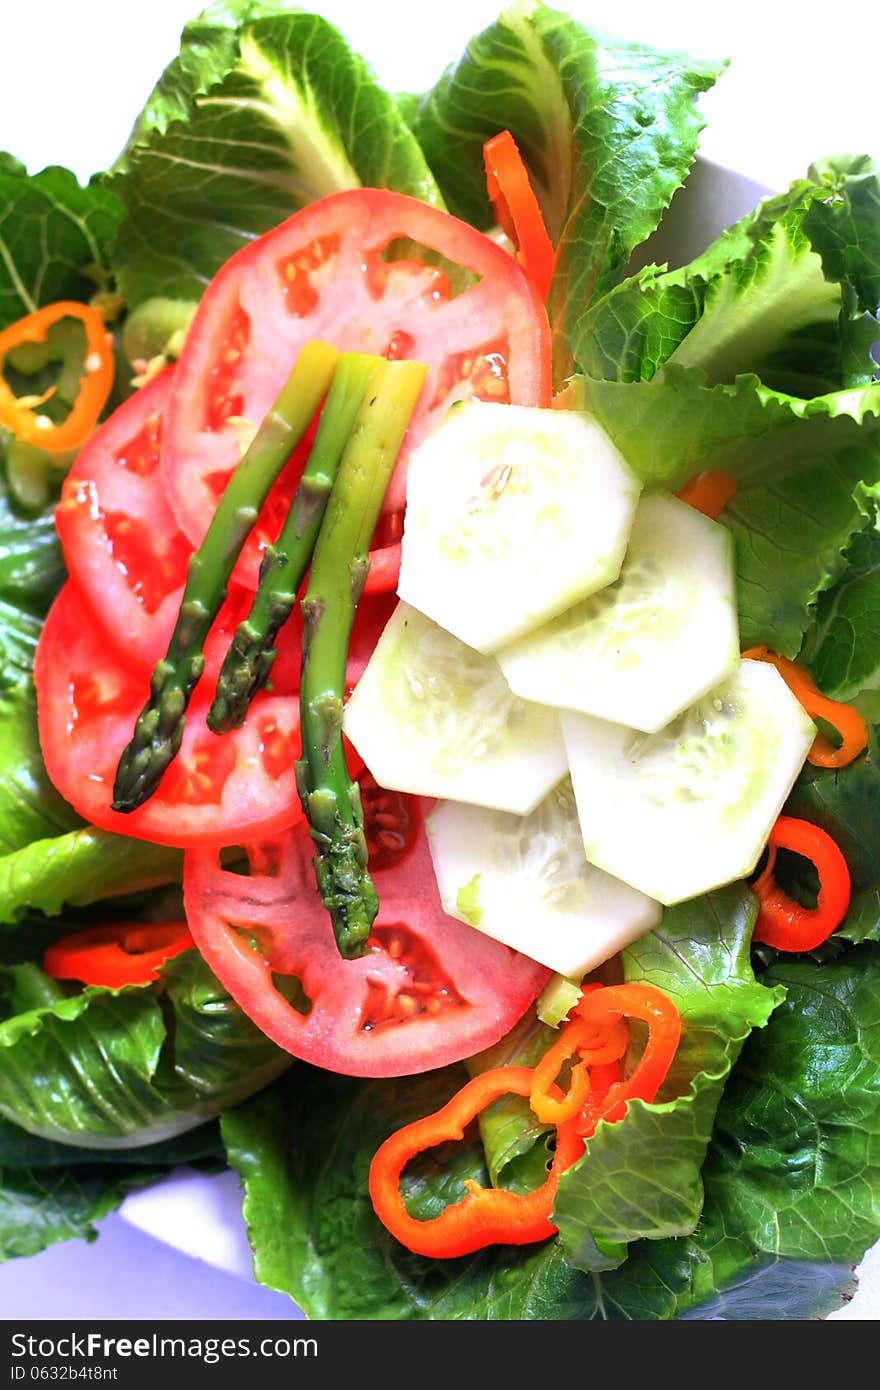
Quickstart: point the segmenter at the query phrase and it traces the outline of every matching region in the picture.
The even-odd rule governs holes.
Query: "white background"
[[[598,0],[559,0],[559,8],[622,36],[689,51],[702,58],[731,57],[731,68],[701,103],[708,125],[702,141],[703,156],[771,187],[784,187],[817,157],[852,150],[880,155],[880,110],[876,95],[880,26],[877,3],[839,3],[823,10],[798,3],[750,0],[727,6],[708,0],[633,0],[613,8]],[[179,1177],[157,1194],[141,1194],[104,1222],[98,1243],[73,1242],[0,1268],[0,1305],[4,1318],[290,1318],[298,1315],[286,1297],[259,1288],[248,1279],[248,1254],[238,1214],[234,1179],[229,1175],[211,1183]],[[196,0],[24,0],[14,6],[3,4],[3,76],[0,85],[0,147],[23,159],[32,173],[53,162],[72,168],[82,180],[113,161],[163,65],[174,56],[182,23],[200,8]],[[315,7],[341,27],[390,89],[420,90],[431,84],[475,32],[495,18],[502,4],[476,0],[443,0],[429,8],[408,0],[316,0]],[[201,1257],[197,1260],[142,1232],[138,1225]],[[852,1310],[856,1316],[876,1318],[877,1312]]]

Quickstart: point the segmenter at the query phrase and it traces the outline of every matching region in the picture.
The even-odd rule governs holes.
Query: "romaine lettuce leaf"
[[[246,1212],[258,1280],[291,1296],[312,1318],[439,1319],[776,1319],[821,1317],[838,1308],[853,1291],[852,1267],[880,1233],[880,1123],[876,1103],[880,1058],[877,1036],[880,951],[864,947],[830,966],[807,960],[779,962],[764,977],[768,994],[785,991],[765,1028],[753,1031],[724,1090],[704,1173],[706,1196],[698,1227],[692,1235],[636,1242],[621,1268],[588,1274],[572,1268],[558,1239],[521,1250],[498,1248],[453,1261],[431,1261],[410,1254],[387,1235],[372,1213],[366,1183],[369,1158],[390,1131],[441,1104],[464,1080],[461,1069],[392,1081],[361,1082],[300,1067],[264,1092],[223,1116],[221,1126],[229,1157],[244,1179]],[[436,1164],[434,1178],[422,1174],[407,1194],[423,1217],[458,1191],[451,1183],[463,1176],[488,1181],[480,1144],[463,1145],[454,1171]]]
[[[846,569],[838,583],[821,596],[817,605],[815,626],[804,654],[808,666],[820,690],[833,699],[848,701],[869,695],[875,700],[880,689],[880,533],[872,528],[856,534],[846,556]]]
[[[0,329],[42,305],[64,299],[87,300],[107,278],[107,248],[121,210],[113,194],[94,181],[83,189],[70,171],[55,166],[30,177],[17,159],[0,155]]]
[[[571,1263],[590,1270],[622,1262],[627,1244],[641,1237],[689,1234],[699,1220],[703,1197],[701,1173],[720,1096],[746,1038],[754,1028],[763,1027],[782,998],[782,991],[766,989],[755,980],[750,961],[750,944],[758,900],[739,883],[665,911],[658,927],[626,948],[621,957],[624,979],[648,981],[674,1000],[682,1019],[682,1037],[671,1072],[654,1104],[632,1101],[622,1122],[601,1125],[587,1143],[584,1157],[561,1177],[553,1216]]]
[[[184,30],[180,55],[172,62],[149,100],[116,171],[105,181],[125,207],[112,257],[119,288],[130,309],[152,295],[197,301],[211,276],[232,253],[319,196],[362,185],[386,187],[438,204],[439,194],[427,164],[395,101],[380,88],[367,65],[323,17],[269,2],[214,6]]]
[[[167,1173],[172,1167],[184,1163],[202,1168],[217,1168],[222,1153],[216,1121],[209,1123],[167,1142],[132,1151],[77,1150],[38,1139],[0,1118],[0,1261],[33,1254],[60,1240],[76,1237],[93,1240],[99,1235],[94,1223],[116,1206],[130,1191]]]
[[[561,382],[579,357],[584,309],[619,280],[631,251],[649,236],[691,166],[703,120],[697,109],[697,96],[711,87],[726,63],[693,58],[611,38],[539,3],[516,3],[471,42],[461,59],[415,107],[407,102],[407,112],[451,211],[483,229],[491,223],[482,156],[483,142],[503,128],[512,131],[527,164],[558,259],[549,306],[554,325],[554,367]]]
[[[0,858],[0,924],[12,924],[26,911],[33,910],[54,918],[66,907],[84,907],[108,898],[125,897],[166,883],[179,882],[182,874],[183,853],[179,851],[103,831],[91,826],[82,826],[71,831],[34,841]]]
[[[190,951],[167,962],[162,972],[164,988],[132,987],[120,990],[89,988],[63,997],[33,965],[8,966],[0,969],[0,984],[4,985],[6,1018],[0,1025],[0,1115],[40,1138],[91,1148],[121,1149],[156,1143],[194,1127],[267,1084],[290,1064],[290,1057],[268,1040],[222,989],[197,952]]]

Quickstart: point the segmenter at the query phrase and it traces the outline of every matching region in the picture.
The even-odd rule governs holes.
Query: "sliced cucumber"
[[[526,699],[565,707],[648,732],[657,731],[734,671],[740,659],[732,539],[728,529],[670,495],[657,493],[643,496],[638,505],[619,579],[495,654],[512,689]]]
[[[410,461],[398,595],[475,649],[490,653],[617,578],[641,487],[622,456],[598,424],[584,413],[471,401],[453,407],[437,430],[419,447]]]
[[[569,978],[579,979],[657,923],[661,910],[659,904],[586,862],[571,782],[567,777],[548,794],[530,815],[520,816],[452,802],[440,803],[426,819],[426,830],[444,911]]]
[[[393,613],[347,705],[344,716],[344,731],[380,785],[392,790],[480,804],[520,813],[528,812],[567,771],[558,712],[523,701],[510,690],[496,661],[470,648],[407,604],[400,603]]]
[[[735,673],[658,733],[647,734],[580,714],[564,713],[562,720],[586,856],[593,863],[667,905],[684,900],[752,873],[817,731],[777,670],[764,662],[741,660]]]

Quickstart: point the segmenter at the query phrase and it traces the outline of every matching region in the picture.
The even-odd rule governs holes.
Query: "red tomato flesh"
[[[380,904],[367,955],[355,961],[342,960],[335,945],[330,920],[318,896],[312,866],[313,845],[304,822],[263,846],[249,849],[250,876],[222,869],[218,853],[192,852],[185,856],[184,883],[185,908],[190,930],[207,963],[240,1006],[272,1040],[295,1056],[329,1070],[355,1076],[387,1076],[419,1073],[455,1062],[495,1043],[515,1024],[537,995],[551,973],[546,968],[443,913],[422,826],[397,855],[370,856]]]
[[[205,725],[208,700],[197,685],[187,716],[181,749],[152,797],[130,815],[110,810],[116,766],[149,693],[149,672],[123,663],[108,645],[75,588],[68,581],[52,606],[38,644],[34,668],[40,743],[49,777],[62,796],[88,821],[104,829],[171,846],[218,845],[275,833],[303,816],[295,786],[294,763],[300,752],[299,697],[259,694],[242,728],[217,737]]]
[[[237,418],[259,424],[271,406],[304,342],[321,338],[341,348],[420,360],[429,366],[428,376],[385,500],[387,512],[403,514],[406,457],[455,400],[473,398],[546,406],[551,398],[549,328],[543,305],[516,262],[493,241],[457,219],[408,196],[375,189],[357,189],[320,199],[237,252],[217,273],[202,298],[180,358],[166,422],[163,465],[168,498],[181,527],[194,545],[201,541],[223,486],[240,455]],[[394,245],[407,238],[473,281],[455,294],[445,270],[419,256],[395,257]],[[260,548],[277,532],[277,495],[258,524]],[[260,549],[254,549],[239,581],[255,586]],[[288,496],[296,481],[295,468],[285,483]]]

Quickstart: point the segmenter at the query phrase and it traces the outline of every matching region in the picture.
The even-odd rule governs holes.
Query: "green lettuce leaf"
[[[868,693],[875,698],[880,686],[880,533],[874,528],[856,534],[846,556],[846,569],[838,583],[820,597],[816,607],[815,627],[805,653],[806,663],[821,691],[832,698],[849,702]]]
[[[55,166],[30,177],[23,166],[9,156],[0,157],[0,329],[40,306],[62,299],[87,300],[106,279],[108,268],[107,248],[121,210],[114,194],[94,181],[83,189],[70,171]]]
[[[163,987],[113,989],[91,988],[64,997],[34,966],[9,966],[0,970],[0,981],[5,982],[7,1016],[0,1026],[0,1115],[40,1138],[91,1148],[119,1149],[154,1144],[192,1128],[268,1083],[289,1065],[291,1059],[264,1036],[223,990],[196,951],[169,960],[162,972]]]
[[[34,840],[51,837],[81,824],[81,820],[51,786],[43,764],[37,733],[35,697],[30,679],[23,679],[11,689],[0,693],[0,855],[5,856],[25,848]],[[6,916],[2,892],[0,888],[0,921]],[[0,867],[6,861],[0,857]]]
[[[246,1216],[258,1280],[291,1296],[314,1319],[701,1319],[754,1320],[825,1317],[853,1293],[852,1267],[880,1233],[879,1117],[875,1100],[880,1073],[878,1038],[880,949],[867,947],[829,964],[805,959],[778,961],[762,978],[766,996],[779,1001],[764,1028],[753,1029],[724,1088],[704,1169],[705,1199],[698,1227],[689,1235],[635,1242],[621,1268],[588,1274],[572,1267],[559,1239],[523,1249],[497,1248],[452,1261],[432,1261],[413,1255],[388,1236],[372,1211],[366,1184],[370,1158],[387,1133],[442,1104],[464,1080],[461,1068],[400,1080],[362,1082],[302,1067],[222,1117],[221,1126],[230,1161],[243,1177]],[[459,1193],[462,1176],[488,1181],[481,1143],[462,1143],[455,1164],[403,1176],[407,1201],[423,1219]],[[725,980],[719,952],[706,952],[716,986],[738,1013],[743,990],[754,991],[744,962]],[[717,1030],[716,999],[709,992],[692,1040]],[[671,941],[662,975],[671,980],[678,973]]]
[[[649,236],[691,166],[703,121],[696,108],[697,97],[712,85],[725,65],[614,39],[538,3],[517,3],[471,42],[462,58],[418,104],[405,107],[451,211],[483,229],[492,223],[482,158],[482,144],[501,129],[510,129],[522,153],[559,258],[548,308],[554,323],[554,364],[561,381],[581,355],[585,308],[617,282],[633,249]]]
[[[29,909],[56,918],[65,908],[89,906],[102,900],[136,894],[166,883],[179,882],[182,874],[183,852],[103,831],[89,825],[50,838],[36,840],[0,858],[0,924],[12,924]]]
[[[870,382],[875,364],[869,353],[871,339],[856,336],[852,320],[876,315],[880,294],[877,207],[880,202],[880,168],[865,157],[814,166],[808,178],[795,182],[788,192],[763,200],[755,211],[727,230],[690,264],[670,272],[650,265],[597,302],[585,316],[579,365],[588,377],[620,381],[649,380],[669,362],[702,370],[710,387],[751,372],[772,388],[803,399]],[[853,373],[851,357],[856,341],[862,341],[864,358]],[[820,363],[828,375],[816,379]],[[847,370],[841,366],[845,346]]]
[[[245,3],[213,7],[184,30],[180,55],[172,62],[149,100],[118,167],[106,182],[125,207],[112,257],[119,288],[130,308],[155,295],[196,301],[212,275],[232,253],[319,196],[362,185],[391,188],[436,204],[440,197],[426,161],[394,100],[379,87],[366,63],[352,52],[344,38],[322,17],[273,4]]]
[[[664,911],[660,925],[621,953],[625,980],[648,981],[674,1001],[682,1018],[682,1037],[672,1070],[654,1104],[632,1101],[622,1122],[599,1125],[579,1162],[561,1176],[553,1215],[571,1263],[590,1270],[621,1262],[627,1244],[639,1238],[687,1234],[695,1228],[703,1204],[702,1169],[720,1096],[745,1040],[753,1028],[763,1027],[783,996],[756,982],[749,959],[757,899],[739,884]]]

